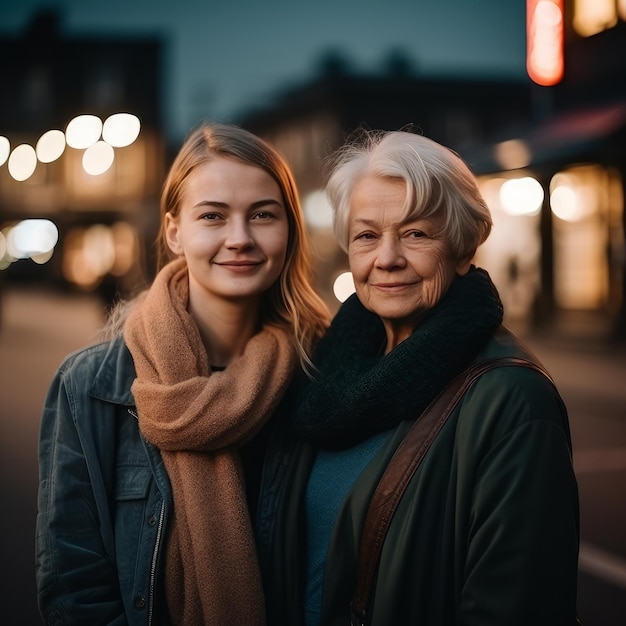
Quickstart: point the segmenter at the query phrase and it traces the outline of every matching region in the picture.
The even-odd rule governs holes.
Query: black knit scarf
[[[497,291],[486,271],[473,266],[466,275],[456,278],[442,299],[428,314],[413,333],[385,356],[380,356],[386,340],[383,325],[378,316],[366,310],[354,294],[340,308],[316,353],[315,362],[319,372],[315,381],[302,390],[299,403],[294,415],[294,428],[303,437],[320,447],[337,449],[351,446],[377,433],[391,428],[406,419],[415,419],[454,376],[469,364],[502,322],[503,310]]]

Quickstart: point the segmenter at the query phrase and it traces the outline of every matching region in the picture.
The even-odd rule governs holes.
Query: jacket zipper
[[[150,577],[148,615],[148,625],[152,624],[152,620],[154,607],[154,603],[155,587],[158,556],[160,549],[162,535],[165,506],[165,502],[162,500],[157,531],[157,535],[152,559]]]

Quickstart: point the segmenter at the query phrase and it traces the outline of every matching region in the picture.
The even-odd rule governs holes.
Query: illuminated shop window
[[[137,232],[130,224],[120,221],[112,225],[100,224],[93,224],[87,227],[74,227],[67,234],[63,254],[63,273],[66,280],[86,290],[94,290],[108,273],[119,278],[129,272],[137,262],[139,241]]]
[[[555,304],[562,309],[591,310],[604,308],[608,301],[609,270],[607,254],[609,233],[608,222],[607,188],[608,178],[606,171],[602,167],[589,165],[572,168],[555,175],[550,184],[550,203],[553,218]]]
[[[520,171],[516,176],[480,177],[479,182],[481,192],[490,209],[494,225],[487,241],[479,247],[474,260],[477,265],[486,269],[496,285],[504,305],[505,322],[519,331],[523,331],[530,321],[533,307],[541,288],[540,266],[541,252],[540,229],[540,211],[544,196],[544,190],[537,180]]]
[[[613,27],[617,24],[618,18],[618,11],[623,20],[626,12],[626,0],[574,0],[573,7],[573,26],[575,31],[581,36],[586,37],[596,34]]]

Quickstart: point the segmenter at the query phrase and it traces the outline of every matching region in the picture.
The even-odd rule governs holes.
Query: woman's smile
[[[230,260],[228,261],[223,261],[215,262],[215,264],[235,273],[241,273],[252,272],[261,267],[264,261],[244,260]]]
[[[419,281],[414,281],[410,282],[383,282],[373,283],[371,286],[379,290],[387,292],[391,292],[400,291],[417,285]]]

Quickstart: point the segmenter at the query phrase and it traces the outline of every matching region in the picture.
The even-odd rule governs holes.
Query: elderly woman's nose
[[[404,265],[406,261],[402,251],[402,247],[397,237],[389,236],[383,236],[380,240],[376,262],[379,267],[386,269]]]

